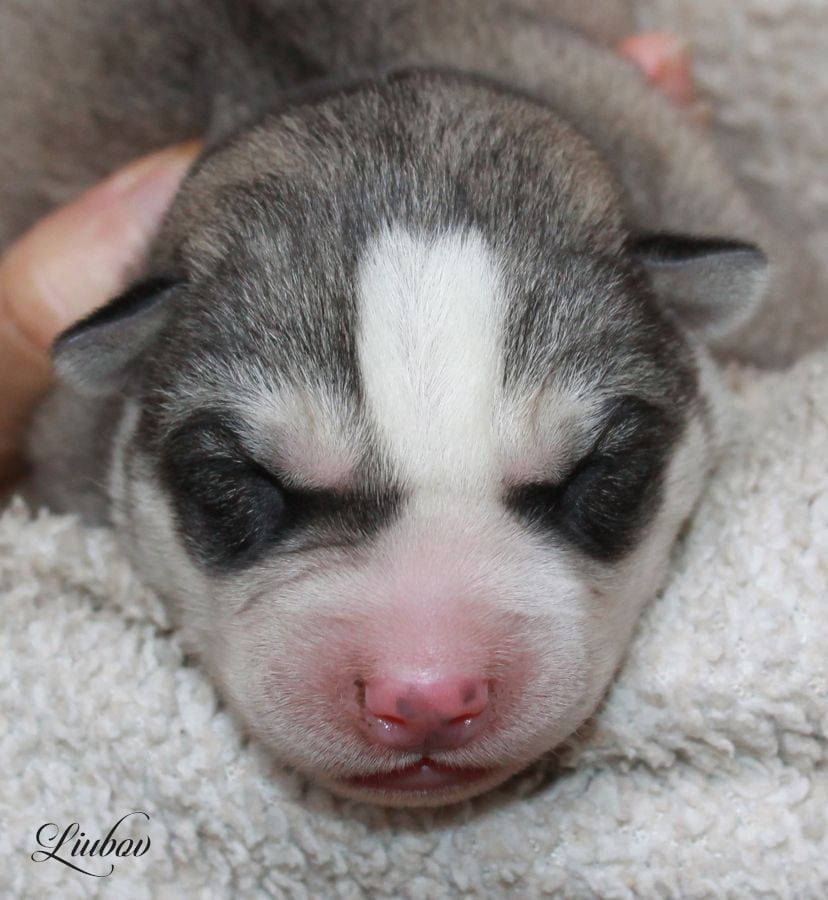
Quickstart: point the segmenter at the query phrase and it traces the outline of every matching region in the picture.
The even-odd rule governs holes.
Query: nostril
[[[378,720],[387,724],[399,726],[405,726],[406,722],[404,719],[388,714],[376,715],[376,717]]]
[[[477,712],[456,717],[448,721],[448,726],[461,726],[470,723],[480,715],[480,712]]]

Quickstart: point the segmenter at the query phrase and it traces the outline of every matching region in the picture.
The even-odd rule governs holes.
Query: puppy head
[[[661,584],[671,544],[697,498],[709,462],[713,396],[703,337],[748,304],[762,264],[759,252],[739,245],[661,239],[635,244],[625,230],[622,204],[608,172],[589,146],[546,108],[493,87],[446,76],[413,73],[281,110],[210,154],[185,185],[150,261],[153,277],[64,335],[55,349],[59,373],[88,394],[120,392],[125,399],[109,480],[116,523],[144,575],[170,598],[182,630],[247,726],[286,761],[342,793],[385,804],[428,805],[460,800],[495,785],[567,737],[594,710],[628,643],[638,612]]]

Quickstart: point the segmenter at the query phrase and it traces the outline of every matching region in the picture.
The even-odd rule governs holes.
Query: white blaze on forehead
[[[401,474],[422,481],[446,478],[475,485],[495,471],[495,425],[502,373],[501,330],[505,303],[496,261],[478,232],[468,231],[419,236],[398,228],[385,231],[369,245],[360,265],[358,351],[368,413]]]

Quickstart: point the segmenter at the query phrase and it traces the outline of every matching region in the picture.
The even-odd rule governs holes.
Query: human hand
[[[21,471],[21,446],[32,411],[53,380],[49,351],[54,338],[68,326],[118,293],[130,271],[143,256],[187,169],[201,148],[197,141],[163,150],[134,162],[72,202],[47,216],[20,238],[0,257],[0,485]]]

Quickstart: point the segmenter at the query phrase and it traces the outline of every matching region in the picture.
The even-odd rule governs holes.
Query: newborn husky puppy
[[[747,317],[766,278],[754,217],[700,135],[607,49],[574,29],[580,23],[608,41],[625,27],[618,4],[589,5],[522,0],[304,0],[164,0],[4,0],[0,5],[5,240],[57,200],[140,151],[191,135],[207,134],[206,150],[185,183],[133,287],[60,337],[54,357],[63,386],[46,405],[31,443],[41,480],[59,507],[107,512],[142,576],[168,599],[182,634],[246,726],[283,761],[345,795],[388,805],[433,805],[457,801],[493,787],[563,741],[595,710],[623,656],[642,606],[662,585],[672,544],[700,493],[717,441],[718,375],[710,356]]]

